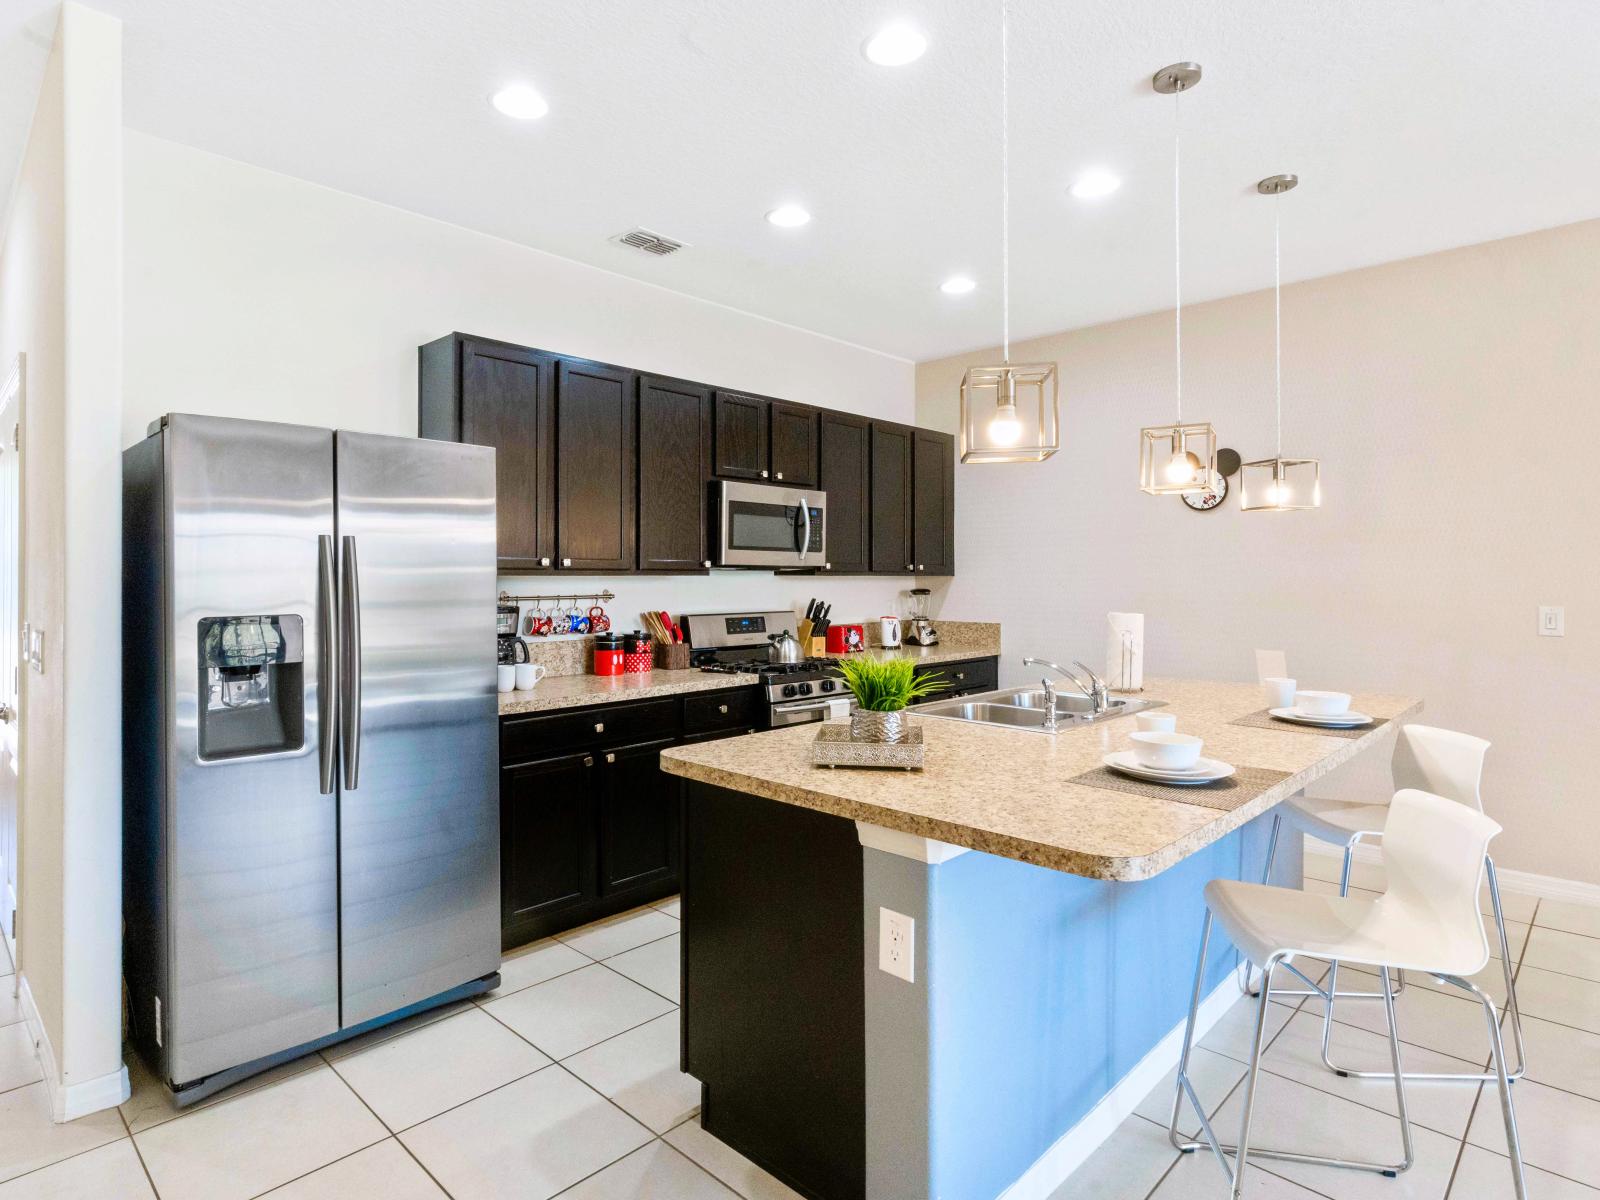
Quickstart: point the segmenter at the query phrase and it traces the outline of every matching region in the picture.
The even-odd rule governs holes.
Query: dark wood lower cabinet
[[[582,910],[598,895],[597,849],[593,832],[595,819],[594,787],[595,761],[592,754],[571,754],[501,769],[502,929],[519,931],[561,926],[566,915]],[[526,939],[519,937],[506,943],[513,946]]]
[[[672,780],[660,772],[659,753],[674,743],[669,739],[606,752],[602,757],[598,786],[600,830],[601,893],[605,894],[670,881],[676,878],[679,800]]]

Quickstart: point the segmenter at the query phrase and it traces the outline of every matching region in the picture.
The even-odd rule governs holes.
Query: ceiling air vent
[[[637,228],[610,239],[616,242],[659,257],[664,257],[684,248],[685,244],[665,237],[646,229]]]

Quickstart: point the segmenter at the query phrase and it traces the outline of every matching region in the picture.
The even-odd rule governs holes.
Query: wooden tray
[[[898,743],[860,742],[852,740],[848,725],[823,724],[810,748],[810,761],[816,766],[913,770],[922,770],[924,765],[923,730],[919,725],[908,728],[905,741]]]

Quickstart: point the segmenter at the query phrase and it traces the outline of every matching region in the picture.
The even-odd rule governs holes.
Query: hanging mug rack
[[[611,627],[602,605],[615,599],[615,594],[609,590],[588,593],[572,593],[516,595],[503,591],[499,594],[499,604],[534,604],[536,608],[526,618],[525,636],[543,636],[600,632]],[[594,601],[585,614],[579,603],[580,599]],[[561,606],[568,601],[572,606],[569,611]]]

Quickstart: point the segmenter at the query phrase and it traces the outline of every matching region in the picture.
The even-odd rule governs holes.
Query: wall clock
[[[1217,450],[1216,463],[1216,487],[1199,493],[1185,493],[1180,497],[1186,505],[1198,512],[1211,511],[1221,506],[1229,492],[1228,478],[1240,469],[1241,459],[1237,452],[1229,448]]]

